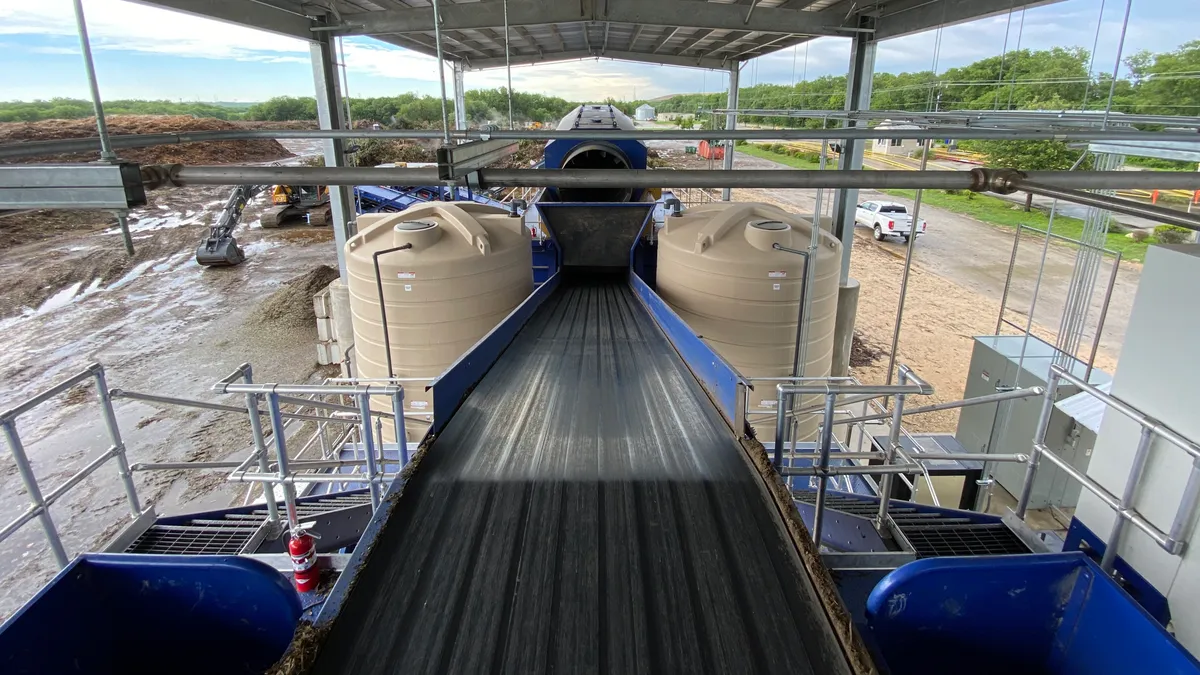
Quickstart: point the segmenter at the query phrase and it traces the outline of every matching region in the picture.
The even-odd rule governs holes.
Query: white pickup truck
[[[871,201],[862,203],[857,206],[855,218],[857,224],[872,228],[874,239],[881,242],[887,235],[899,235],[907,242],[914,229],[911,215],[903,204],[892,202]],[[915,229],[918,236],[925,234],[927,222],[923,219],[919,219],[919,223]]]

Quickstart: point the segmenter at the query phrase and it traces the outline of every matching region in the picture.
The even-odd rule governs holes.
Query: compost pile
[[[254,317],[254,323],[282,326],[315,326],[315,317],[313,297],[340,276],[338,270],[326,265],[319,265],[308,272],[288,281],[261,304]]]
[[[371,167],[383,164],[396,163],[436,162],[436,153],[433,149],[415,141],[390,139],[371,138],[353,142],[359,147],[356,156],[356,164],[361,167]]]
[[[122,159],[143,164],[175,163],[192,164],[216,164],[271,161],[291,157],[291,153],[273,139],[189,143],[143,148],[117,150],[118,156]],[[106,117],[110,135],[136,134],[181,133],[238,130],[246,127],[232,122],[209,118],[196,118],[184,115],[115,115]],[[9,123],[0,124],[0,144],[36,141],[45,141],[98,136],[94,118],[72,120],[46,120],[35,122]],[[16,160],[20,162],[82,162],[93,161],[99,158],[98,142],[97,150],[93,152],[33,157]]]
[[[494,168],[515,169],[523,169],[532,167],[543,160],[545,145],[544,141],[528,140],[520,140],[517,152],[495,163]]]

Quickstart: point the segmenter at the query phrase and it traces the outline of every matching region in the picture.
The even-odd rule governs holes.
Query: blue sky
[[[161,98],[192,101],[259,101],[279,94],[311,95],[312,79],[307,46],[300,41],[117,0],[84,0],[102,93],[105,98]],[[0,0],[0,100],[64,97],[84,98],[87,94],[69,0]],[[513,89],[563,96],[575,100],[648,98],[672,93],[724,90],[725,75],[701,70],[591,59],[582,61],[513,68]],[[1021,11],[1005,15],[945,28],[937,65],[939,71],[1001,53],[1007,31],[1009,50],[1019,46],[1035,49],[1080,46],[1091,49],[1103,0],[1068,0],[1027,11],[1021,26]],[[347,40],[346,49],[351,96],[379,96],[411,91],[432,94],[439,92],[434,59],[365,38]],[[805,47],[761,57],[743,70],[743,87],[760,82],[789,83],[795,78],[845,73],[850,41],[825,37]],[[1197,36],[1195,19],[1181,15],[1179,0],[1134,0],[1125,52],[1170,50]],[[881,42],[875,69],[888,72],[929,69],[934,66],[934,32]],[[1125,2],[1106,0],[1095,64],[1096,71],[1112,71]],[[467,88],[503,86],[505,75],[503,69],[467,74]]]

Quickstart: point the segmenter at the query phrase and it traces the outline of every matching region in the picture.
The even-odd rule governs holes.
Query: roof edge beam
[[[935,29],[943,25],[948,26],[1006,13],[1056,3],[1062,0],[934,0],[906,0],[888,5],[878,17],[875,39],[880,40],[898,37]]]
[[[534,54],[518,56],[514,55],[511,62],[513,66],[595,58],[640,62],[653,64],[710,69],[723,69],[728,67],[729,61],[721,58],[693,57],[683,57],[667,54],[651,54],[610,50],[601,57],[586,50],[580,50],[560,52],[552,52],[541,55]],[[490,59],[474,59],[469,62],[468,70],[475,71],[496,68],[502,68],[506,65],[504,58],[492,58]]]
[[[262,3],[254,3],[236,0],[133,0],[140,4],[243,26],[307,41],[313,41],[312,26],[317,25],[302,12],[299,5],[295,5],[295,11]]]
[[[843,26],[844,15],[778,9],[758,6],[747,22],[744,5],[722,4],[684,0],[607,0],[607,15],[600,18],[612,22],[701,29],[732,30],[784,34],[848,36],[857,29]]]
[[[400,10],[344,15],[343,28],[335,33],[341,35],[371,35],[385,33],[431,32],[435,30],[432,7],[423,7]],[[539,0],[510,0],[508,4],[508,26],[513,27],[574,22],[591,20],[590,15],[584,15],[575,3],[546,3]],[[505,26],[504,11],[502,2],[483,1],[465,4],[443,4],[438,8],[442,22],[439,30],[475,30]]]

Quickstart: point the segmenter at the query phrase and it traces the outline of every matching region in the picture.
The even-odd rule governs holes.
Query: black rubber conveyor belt
[[[846,661],[765,490],[715,410],[666,339],[623,280],[619,283],[564,286],[545,302],[452,419],[408,485],[324,641],[314,671],[318,673],[788,673],[847,673]]]

